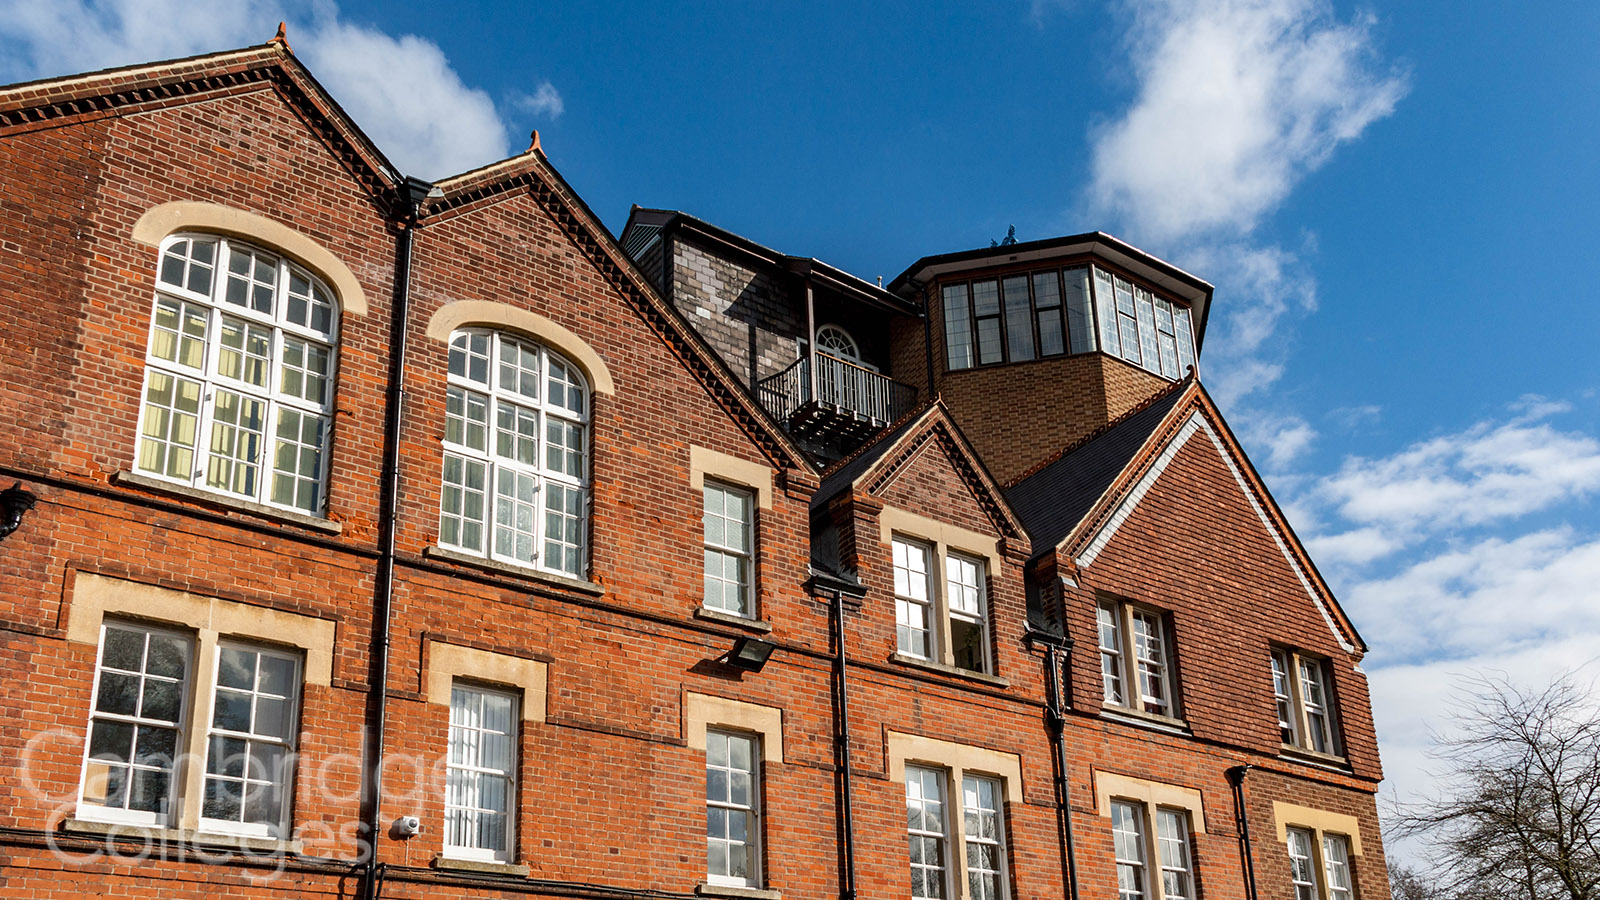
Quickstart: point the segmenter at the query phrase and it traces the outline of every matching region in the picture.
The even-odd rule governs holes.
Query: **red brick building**
[[[6,320],[0,472],[38,500],[1,544],[0,891],[3,895],[945,898],[1387,898],[1374,795],[1381,774],[1360,658],[1365,649],[1194,375],[1211,287],[1102,233],[925,258],[884,288],[669,211],[639,209],[615,241],[538,149],[431,185],[399,174],[279,40],[253,49],[0,88],[0,304]]]

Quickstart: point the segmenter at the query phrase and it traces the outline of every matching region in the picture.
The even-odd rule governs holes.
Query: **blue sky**
[[[1014,224],[1022,240],[1100,228],[1182,264],[1218,285],[1203,374],[1372,647],[1369,670],[1392,791],[1403,797],[1425,787],[1426,727],[1449,728],[1444,712],[1454,674],[1487,667],[1533,682],[1600,653],[1600,407],[1593,350],[1600,321],[1589,271],[1600,234],[1600,4],[1387,3],[1358,6],[1330,0],[1019,0],[1013,3],[494,3],[261,0],[219,5],[202,17],[178,0],[0,0],[0,80],[12,81],[258,43],[285,17],[294,48],[405,171],[436,178],[522,150],[535,126],[552,161],[615,231],[633,204],[680,208],[786,252],[818,256],[864,277],[892,277],[921,255],[984,246]]]

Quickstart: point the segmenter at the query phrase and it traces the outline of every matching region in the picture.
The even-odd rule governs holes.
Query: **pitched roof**
[[[1037,555],[1051,551],[1072,531],[1133,460],[1184,393],[1186,382],[1178,382],[1143,405],[1076,443],[1016,482],[1006,491],[1006,498],[1027,528]]]
[[[529,148],[519,155],[436,182],[443,196],[427,202],[420,222],[424,225],[517,196],[531,195],[616,290],[631,301],[646,323],[670,346],[715,399],[777,466],[814,475],[815,465],[744,388],[722,360],[673,305],[665,301],[597,217],[548,160],[535,131]]]
[[[811,508],[815,510],[824,507],[830,500],[848,490],[855,481],[896,445],[901,436],[921,421],[932,408],[934,402],[928,401],[918,406],[850,454],[835,462],[824,471],[821,484],[811,501]]]
[[[1181,447],[1194,435],[1203,433],[1210,440],[1307,595],[1342,646],[1350,652],[1365,653],[1366,646],[1205,389],[1190,376],[1014,484],[1006,496],[1027,523],[1039,554],[1054,551],[1065,555],[1069,567],[1090,566]]]
[[[824,507],[828,501],[856,486],[871,494],[890,481],[899,468],[932,439],[942,444],[966,487],[977,500],[997,532],[1010,544],[1024,551],[1028,548],[1028,535],[1023,523],[1007,502],[1003,492],[939,399],[936,398],[903,418],[873,441],[824,472],[823,484],[813,496],[811,508],[814,513]]]
[[[292,105],[388,214],[399,213],[397,190],[403,179],[375,145],[291,52],[282,33],[260,46],[25,83],[0,89],[0,133],[12,133],[181,104],[271,86]],[[633,301],[644,317],[706,385],[708,390],[778,465],[811,474],[816,470],[809,460],[748,394],[683,317],[657,295],[599,220],[550,164],[535,135],[526,152],[437,182],[444,196],[426,204],[423,221],[458,213],[519,189],[530,191],[616,288]]]
[[[281,36],[259,46],[17,84],[0,88],[0,133],[19,133],[161,108],[261,89],[264,85],[278,92],[303,118],[381,208],[392,212],[396,201],[394,189],[403,180],[385,156],[292,53]]]

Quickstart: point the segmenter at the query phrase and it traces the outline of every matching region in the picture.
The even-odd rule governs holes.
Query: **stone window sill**
[[[184,829],[105,822],[69,818],[62,821],[60,827],[62,832],[77,836],[136,840],[159,845],[189,845],[261,853],[300,854],[303,850],[302,841],[287,840]]]
[[[541,582],[557,587],[597,596],[604,595],[606,588],[588,581],[572,578],[532,568],[504,562],[436,546],[430,546],[423,549],[424,557],[480,569],[492,573],[509,575]]]
[[[782,900],[781,892],[773,890],[699,883],[695,889],[695,893],[702,896],[730,898],[748,898],[748,900]]]
[[[1000,688],[1009,688],[1009,681],[1001,677],[973,671],[897,652],[888,659],[895,664],[973,681]]]
[[[432,865],[436,870],[515,877],[528,877],[530,870],[526,865],[499,862],[472,860],[453,857],[440,853],[433,858]]]
[[[1350,770],[1349,762],[1345,757],[1331,754],[1327,754],[1290,744],[1281,744],[1280,758],[1335,771],[1346,772]]]
[[[1107,719],[1180,736],[1193,736],[1185,720],[1149,713],[1136,709],[1111,705],[1107,705],[1101,709],[1101,717]]]
[[[125,470],[113,474],[112,482],[119,486],[128,486],[173,496],[229,510],[245,513],[334,535],[342,533],[342,524],[318,517],[274,507],[160,479]]]
[[[762,633],[771,633],[772,625],[766,621],[747,618],[723,612],[702,607],[695,610],[694,614],[695,618],[707,621]]]

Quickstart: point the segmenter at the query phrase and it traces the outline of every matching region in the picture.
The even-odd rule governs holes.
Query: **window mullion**
[[[1125,688],[1124,692],[1127,705],[1131,708],[1143,710],[1143,688],[1141,684],[1136,641],[1133,625],[1133,611],[1130,604],[1119,602],[1116,607],[1119,618],[1120,641],[1122,645],[1122,665]]]
[[[1147,858],[1149,862],[1148,868],[1150,889],[1149,894],[1153,900],[1165,900],[1165,868],[1160,845],[1160,829],[1161,825],[1158,808],[1149,803],[1143,803],[1142,807],[1147,826],[1144,830],[1144,840]]]
[[[1293,711],[1298,727],[1296,738],[1297,745],[1308,748],[1311,746],[1311,733],[1308,709],[1305,701],[1301,669],[1301,656],[1296,652],[1286,652],[1285,656],[1290,667],[1288,675],[1293,699]]]

